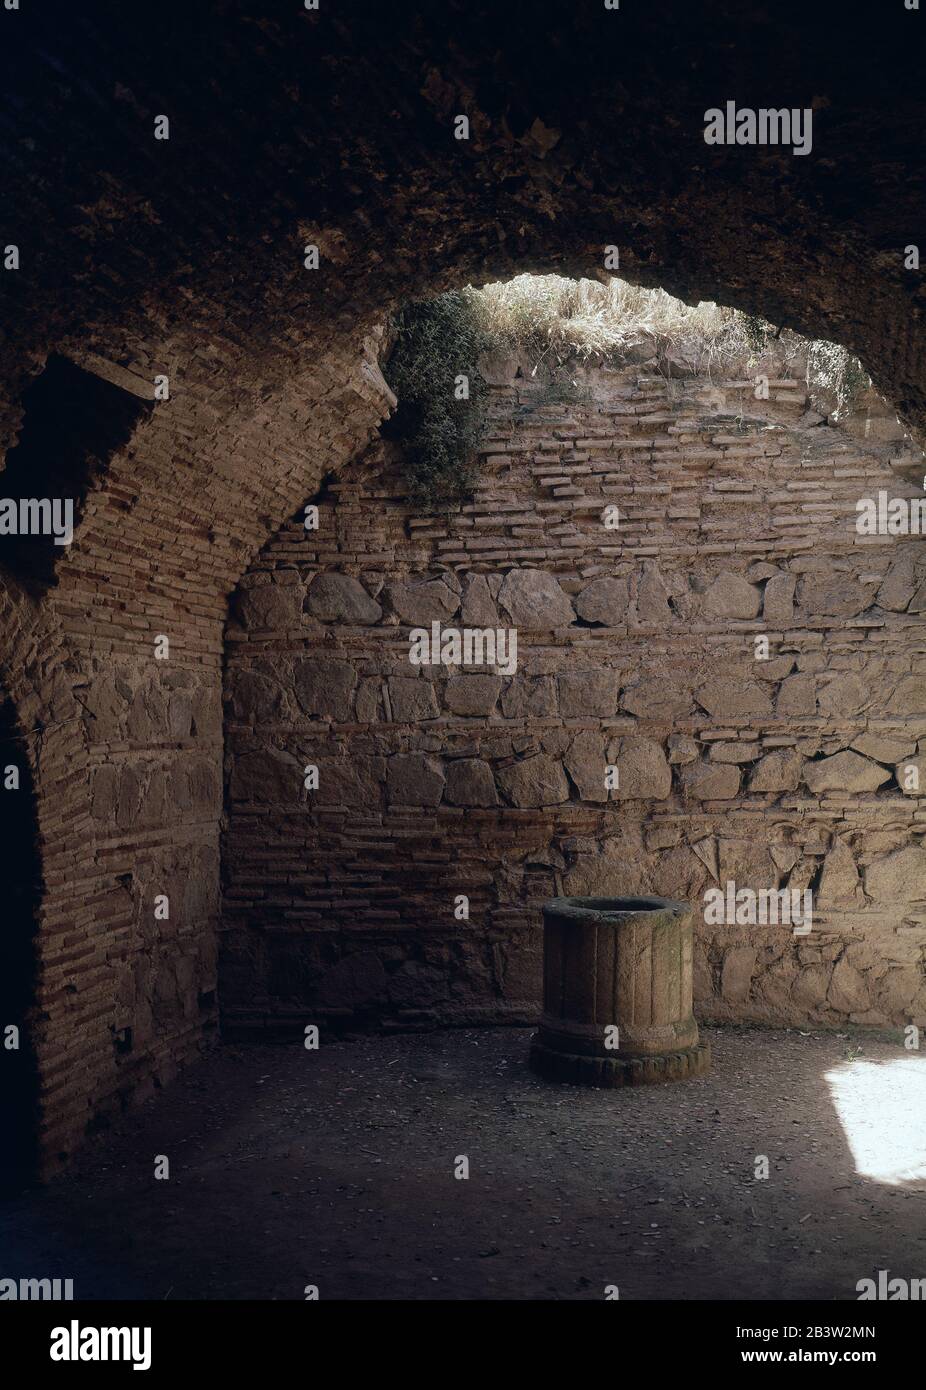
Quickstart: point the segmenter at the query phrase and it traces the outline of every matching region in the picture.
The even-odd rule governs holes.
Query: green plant
[[[816,340],[811,343],[807,359],[807,378],[810,397],[814,405],[825,414],[831,413],[836,422],[852,410],[862,392],[871,387],[871,379],[857,358],[841,345],[824,340]]]
[[[439,511],[456,507],[472,493],[475,480],[475,457],[484,429],[487,387],[476,366],[478,358],[493,345],[476,292],[466,288],[431,299],[408,304],[394,316],[391,326],[393,346],[384,371],[400,403],[385,433],[402,443],[405,474],[411,500],[424,511]]]
[[[748,314],[741,314],[743,336],[753,356],[759,356],[767,345],[769,336],[772,331],[772,326],[759,316]]]

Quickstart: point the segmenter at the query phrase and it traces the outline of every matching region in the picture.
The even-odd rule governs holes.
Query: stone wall
[[[15,757],[35,785],[40,876],[35,993],[19,1023],[38,1062],[41,1107],[38,1146],[44,1171],[54,1171],[93,1128],[170,1080],[216,1034],[222,734],[221,671],[228,594],[267,526],[267,515],[287,514],[340,448],[345,458],[363,447],[392,402],[370,352],[348,339],[335,366],[316,366],[308,382],[294,359],[258,354],[216,334],[207,347],[195,328],[148,349],[135,341],[118,354],[130,369],[68,341],[61,349],[86,375],[86,400],[93,402],[99,382],[145,404],[127,439],[98,459],[100,476],[89,482],[72,546],[57,550],[51,583],[25,544],[4,560],[1,615],[7,640],[1,667],[22,729]],[[28,392],[16,446],[40,462],[45,444],[33,437],[56,418],[70,430],[72,401],[47,400],[36,423],[29,417]],[[247,388],[226,401],[220,385],[234,360]],[[154,377],[163,370],[169,374],[169,399],[153,402]],[[86,424],[87,441],[109,438],[109,420]],[[172,487],[166,496],[157,480],[172,468]]]
[[[736,306],[856,350],[906,422],[921,432],[926,421],[922,274],[904,268],[904,248],[922,224],[922,189],[906,168],[910,134],[923,126],[924,86],[902,6],[859,36],[835,5],[769,15],[767,6],[715,0],[708,18],[688,5],[667,25],[659,8],[521,7],[462,0],[332,11],[221,0],[211,7],[173,6],[169,24],[143,24],[135,7],[108,0],[78,6],[48,3],[3,13],[6,68],[0,99],[5,132],[0,439],[5,466],[29,424],[24,398],[57,355],[145,402],[130,438],[96,460],[73,547],[56,558],[54,582],[35,590],[0,558],[0,678],[11,699],[35,793],[38,979],[26,1023],[39,1062],[42,1162],[62,1162],[94,1124],[167,1079],[213,1032],[220,775],[219,682],[228,597],[257,553],[301,501],[361,450],[389,405],[363,341],[404,300],[526,271],[602,274],[603,248],[616,243],[628,279]],[[703,111],[740,92],[749,53],[748,90],[815,110],[813,155],[797,160],[785,149],[705,146]],[[169,892],[172,919],[151,925],[153,888]],[[170,636],[170,664],[154,661],[153,637]],[[170,377],[170,400],[152,402],[154,376]],[[471,140],[454,140],[455,116],[470,118]],[[170,117],[170,141],[154,139],[159,114]],[[305,246],[319,247],[319,270],[306,269]]]
[[[221,995],[226,1024],[237,1029],[287,1028],[322,1019],[402,1025],[534,1018],[540,994],[540,901],[557,894],[653,892],[698,903],[709,886],[813,889],[813,933],[798,938],[789,926],[700,926],[696,994],[701,1017],[785,1023],[893,1024],[926,1017],[926,802],[897,784],[896,765],[926,765],[926,555],[918,538],[857,536],[855,502],[865,495],[916,496],[902,475],[911,456],[892,413],[873,395],[839,428],[810,407],[801,363],[770,362],[770,399],[756,401],[751,377],[718,380],[678,363],[671,378],[640,361],[620,369],[577,369],[576,399],[559,402],[510,363],[490,364],[492,418],[475,501],[445,519],[417,515],[406,505],[395,447],[379,442],[319,494],[320,530],[307,533],[301,513],[270,542],[240,584],[228,633],[226,775],[228,801]],[[409,629],[440,625],[518,629],[517,673],[409,664]],[[602,525],[606,505],[619,506],[619,530]],[[319,767],[318,790],[302,785],[308,764]],[[756,635],[769,637],[769,660],[756,659]],[[606,765],[618,766],[619,789],[606,790]],[[454,917],[458,894],[469,898],[469,920]]]

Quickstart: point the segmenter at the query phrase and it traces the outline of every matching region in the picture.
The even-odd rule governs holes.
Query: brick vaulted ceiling
[[[618,245],[623,275],[688,298],[724,301],[855,350],[920,441],[926,424],[923,278],[904,268],[903,246],[924,243],[922,15],[900,4],[645,3],[428,1],[406,4],[223,0],[209,4],[25,1],[0,11],[1,246],[19,246],[20,268],[0,271],[0,447],[32,460],[42,452],[29,428],[29,389],[50,367],[79,396],[84,424],[107,393],[83,388],[80,372],[98,376],[146,404],[124,413],[131,437],[89,449],[75,541],[38,585],[12,567],[0,571],[1,679],[17,710],[34,776],[42,877],[35,1042],[41,1060],[45,1148],[63,1153],[93,1115],[159,1067],[164,1075],[195,1033],[190,980],[210,1008],[208,927],[216,915],[221,742],[219,672],[228,595],[260,546],[329,473],[356,455],[391,405],[375,359],[377,325],[400,300],[529,270],[591,276],[602,271],[605,246]],[[705,145],[704,110],[725,104],[814,108],[813,153]],[[203,928],[173,943],[150,939],[146,896],[192,861],[205,889],[187,893],[185,920]],[[170,634],[175,671],[152,685],[151,638]],[[170,399],[150,407],[155,375],[170,377]],[[454,116],[469,116],[471,139],[453,139]],[[303,247],[319,246],[319,269],[304,268]],[[170,140],[154,140],[156,117],[169,117]]]
[[[4,14],[4,234],[22,245],[23,270],[4,279],[12,300],[6,365],[26,372],[56,341],[93,336],[113,355],[130,354],[133,333],[151,343],[183,325],[212,343],[246,341],[259,377],[232,389],[266,391],[292,372],[291,355],[348,335],[395,300],[460,282],[532,269],[594,274],[606,243],[620,246],[622,272],[684,296],[730,301],[816,336],[830,336],[857,350],[903,414],[914,420],[924,412],[922,279],[903,270],[902,247],[923,232],[922,21],[902,5],[672,4],[573,5],[442,0],[411,5],[262,3],[163,4],[141,23],[133,7],[98,2],[80,6],[47,3]],[[704,109],[731,100],[754,105],[815,107],[814,147],[808,158],[783,150],[705,146]],[[321,273],[304,271],[300,247],[311,239],[322,248]],[[470,116],[471,140],[452,139],[453,116]],[[152,138],[158,113],[172,121],[169,142]]]

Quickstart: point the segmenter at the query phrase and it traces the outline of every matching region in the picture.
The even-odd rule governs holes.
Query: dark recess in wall
[[[73,526],[79,522],[86,496],[112,456],[128,441],[138,424],[153,408],[151,404],[80,368],[64,356],[51,354],[43,371],[23,393],[23,420],[18,442],[7,454],[6,466],[0,478],[0,495],[10,499],[73,499]],[[43,589],[55,581],[55,565],[67,547],[56,544],[53,535],[0,535],[0,564],[31,589]]]

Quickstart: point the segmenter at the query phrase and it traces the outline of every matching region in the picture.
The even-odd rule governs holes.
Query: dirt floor
[[[548,1084],[526,1070],[529,1030],[498,1029],[367,1038],[331,1044],[314,1053],[295,1046],[223,1047],[89,1149],[71,1175],[0,1208],[0,1276],[75,1278],[75,1298],[302,1299],[309,1283],[325,1298],[414,1299],[599,1299],[615,1284],[622,1299],[855,1299],[857,1281],[885,1269],[909,1279],[926,1276],[926,1154],[921,1138],[926,1106],[926,1053],[906,1053],[899,1043],[792,1031],[702,1030],[713,1046],[713,1073],[701,1080],[610,1093]],[[834,1104],[833,1085],[852,1114],[848,1138]],[[158,1154],[170,1158],[170,1180],[153,1178]],[[469,1179],[454,1177],[459,1155],[468,1158]],[[754,1176],[762,1154],[770,1161],[767,1181]]]

